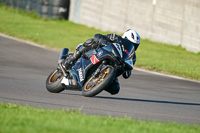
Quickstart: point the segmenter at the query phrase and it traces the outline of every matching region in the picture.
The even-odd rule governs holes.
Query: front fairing
[[[101,61],[106,60],[112,61],[113,62],[117,64],[117,66],[123,66],[125,70],[129,70],[133,69],[132,54],[133,52],[134,54],[134,46],[131,42],[131,45],[130,42],[124,41],[124,43],[122,44],[114,43],[110,44],[98,49],[96,52],[92,51],[92,50],[84,54],[89,55],[91,55],[91,53],[94,53],[89,59],[84,59],[81,57],[72,68],[70,71],[70,72],[73,76],[74,79],[78,82],[80,86],[84,86],[83,85],[87,79],[88,74],[91,73],[91,70],[95,70],[95,68],[97,68],[100,63],[101,65]]]
[[[131,42],[127,40],[123,40],[122,43],[123,44],[114,43],[107,46],[105,47],[112,47],[112,52],[116,58],[117,56],[119,60],[125,64],[125,69],[130,70],[134,69],[133,68],[133,60],[132,60],[135,53],[134,44]]]
[[[125,63],[125,70],[132,70],[133,68],[133,56],[135,52],[134,45],[133,43],[127,40],[123,40],[122,43],[123,44],[116,43],[112,43],[103,47],[98,50],[98,51],[102,51],[102,50],[106,52],[103,52],[107,54],[103,54],[105,55],[99,58],[112,58],[114,61],[119,62],[117,61],[122,62],[123,62],[124,65]]]
[[[134,44],[128,40],[124,39],[122,42],[121,47],[122,47],[123,59],[125,61],[131,59],[132,59],[133,55],[135,51]]]

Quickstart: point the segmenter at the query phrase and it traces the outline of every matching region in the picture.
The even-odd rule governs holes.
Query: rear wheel
[[[52,72],[48,77],[46,81],[46,87],[48,91],[54,93],[58,93],[64,90],[64,88],[61,83],[63,77],[63,73],[61,71],[57,70],[56,70]]]
[[[112,82],[115,77],[116,73],[113,67],[111,66],[107,66],[107,68],[103,69],[97,77],[93,77],[89,78],[89,79],[85,84],[83,87],[82,92],[83,95],[87,97],[91,97],[96,95],[100,93],[102,91],[107,87],[108,87],[111,82]]]

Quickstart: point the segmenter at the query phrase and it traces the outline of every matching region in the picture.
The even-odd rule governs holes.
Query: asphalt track
[[[161,75],[159,75],[148,72],[138,70],[134,70],[132,76],[126,80],[120,77],[121,90],[119,94],[115,95],[111,95],[106,92],[103,92],[95,97],[91,98],[83,97],[79,91],[70,91],[66,90],[58,94],[54,94],[47,91],[45,87],[45,81],[50,72],[56,68],[57,59],[59,55],[59,52],[45,49],[14,40],[0,37],[0,102],[11,103],[15,103],[37,107],[56,109],[62,108],[67,109],[81,109],[81,112],[92,115],[114,116],[121,117],[128,116],[134,119],[167,122],[174,122],[192,124],[200,124],[200,82],[189,81]]]

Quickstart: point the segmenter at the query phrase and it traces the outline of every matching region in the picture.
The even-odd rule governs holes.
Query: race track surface
[[[200,83],[196,82],[159,75],[137,70],[134,70],[132,76],[126,80],[121,77],[119,78],[121,86],[119,94],[115,95],[111,95],[106,92],[103,92],[95,97],[91,98],[83,97],[79,91],[72,91],[66,90],[58,94],[54,94],[47,91],[45,87],[45,82],[47,77],[56,67],[57,63],[57,59],[59,56],[59,52],[48,50],[13,40],[2,37],[0,37],[0,102],[9,103],[7,102],[15,103],[37,107],[57,109],[61,108],[68,109],[81,109],[83,113],[95,115],[112,116],[122,117],[129,116],[134,119],[155,121],[168,122],[173,122],[195,124],[200,124]]]

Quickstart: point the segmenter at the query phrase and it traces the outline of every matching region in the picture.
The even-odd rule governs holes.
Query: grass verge
[[[106,133],[162,133],[196,133],[200,132],[200,127],[192,125],[174,124],[154,122],[149,122],[132,120],[128,118],[114,118],[110,117],[90,116],[75,111],[59,110],[41,109],[25,106],[21,106],[14,104],[6,104],[0,103],[0,132],[5,133],[65,133]]]
[[[86,26],[63,20],[56,20],[42,19],[33,13],[28,13],[15,9],[7,8],[4,6],[0,6],[0,32],[9,35],[28,40],[44,45],[55,48],[62,48],[66,47],[73,51],[74,51],[77,44],[81,43],[90,38],[92,38],[94,34],[99,33],[103,34],[107,34],[109,32],[104,32],[97,30],[93,28],[89,28]],[[196,54],[191,52],[189,52],[179,46],[166,45],[166,44],[154,42],[148,40],[142,39],[141,44],[139,48],[136,53],[137,53],[137,58],[136,67],[138,67],[150,70],[179,76],[192,79],[200,80],[200,53]]]

